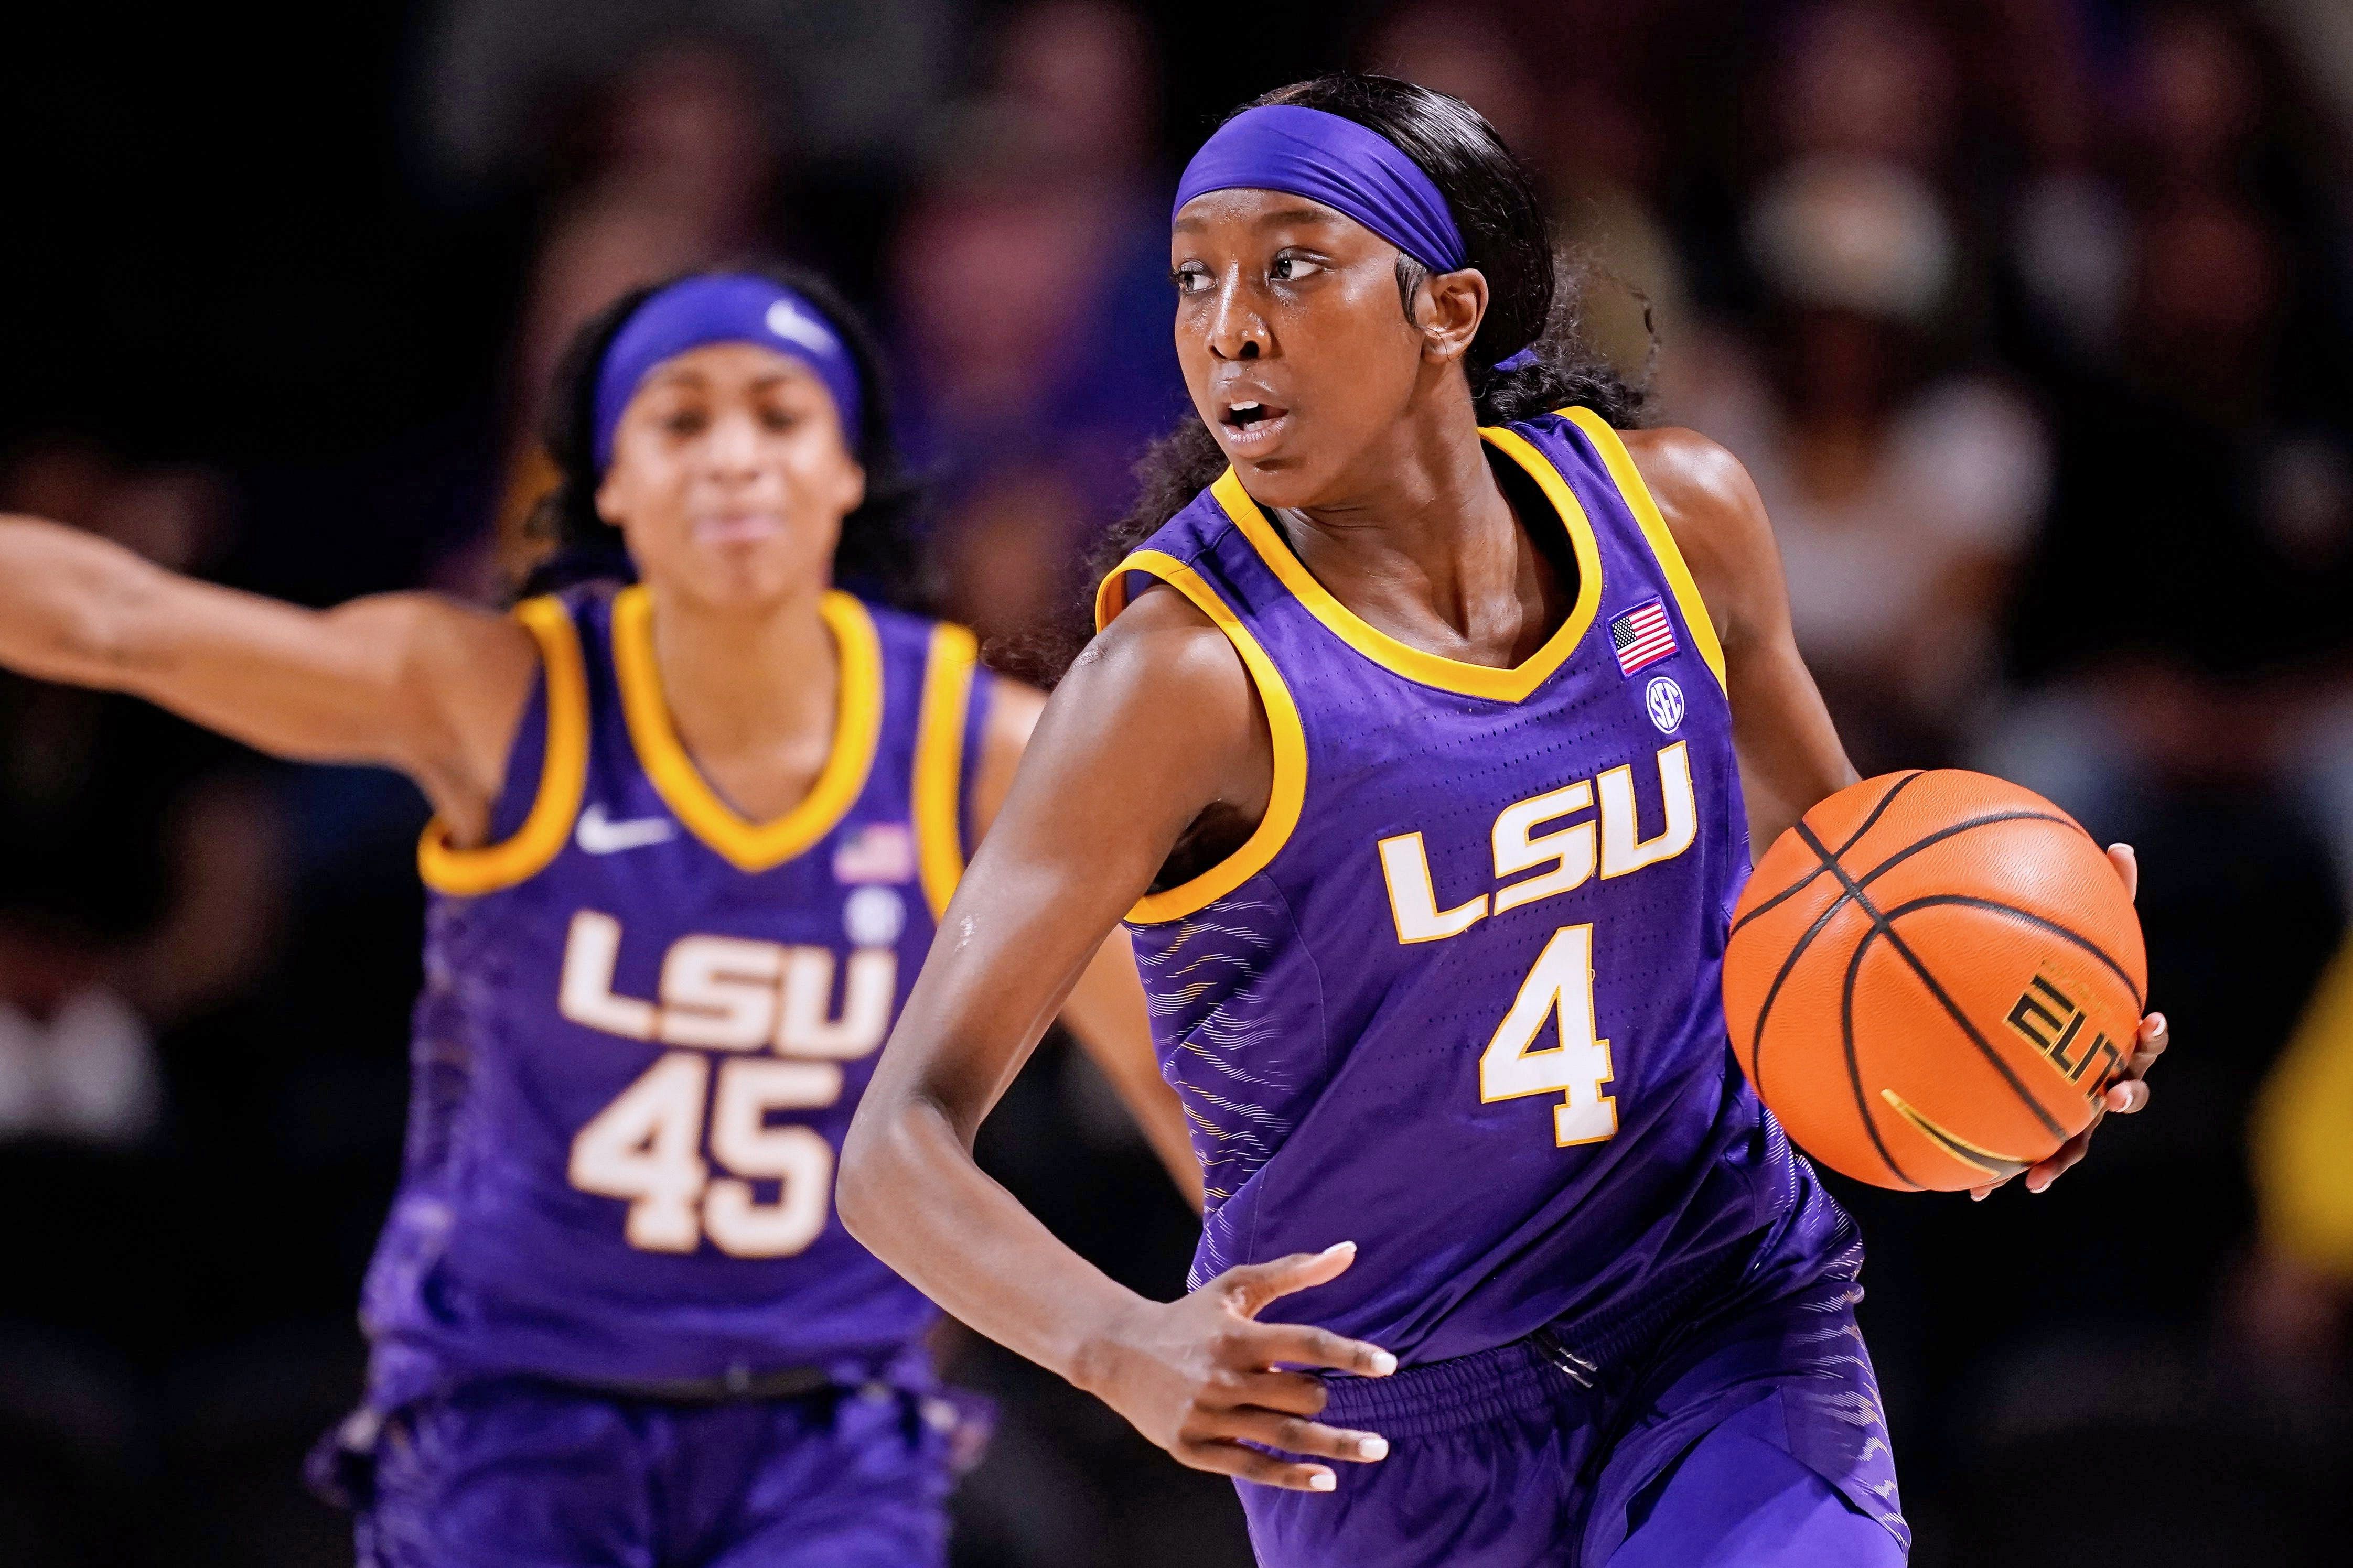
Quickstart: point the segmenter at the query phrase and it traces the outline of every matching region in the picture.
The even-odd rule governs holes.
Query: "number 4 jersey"
[[[1265,818],[1235,855],[1192,880],[1145,898],[1129,916],[1166,1071],[1187,1102],[1210,1205],[1193,1282],[1232,1266],[1356,1240],[1356,1263],[1282,1310],[1425,1362],[1482,1351],[1550,1326],[1572,1347],[1633,1342],[1706,1296],[1859,1267],[1852,1230],[1731,1065],[1717,986],[1730,909],[1749,868],[1746,827],[1717,640],[1676,547],[1616,433],[1584,410],[1483,432],[1498,479],[1576,595],[1566,622],[1524,665],[1493,669],[1428,655],[1388,637],[1339,604],[1306,570],[1230,471],[1116,569],[1098,595],[1099,622],[1154,579],[1183,594],[1227,633],[1256,683],[1272,730],[1275,773]]]
[[[884,1370],[931,1321],[934,1309],[848,1236],[831,1213],[835,1152],[960,870],[987,689],[970,635],[828,594],[821,609],[838,655],[839,686],[830,756],[806,797],[780,819],[747,822],[700,776],[675,733],[654,668],[648,594],[634,586],[529,601],[517,613],[541,647],[543,671],[513,744],[488,848],[459,850],[428,827],[419,861],[431,893],[405,1179],[370,1272],[362,1312],[375,1349],[371,1399],[385,1409],[460,1378],[518,1373],[621,1388],[734,1383],[812,1367],[854,1381]]]

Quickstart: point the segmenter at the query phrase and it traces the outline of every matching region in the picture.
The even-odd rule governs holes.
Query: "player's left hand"
[[[2134,1114],[2146,1108],[2150,1097],[2145,1076],[2168,1047],[2170,1033],[2164,1015],[2153,1013],[2142,1018],[2132,1054],[2116,1082],[2108,1089],[2092,1122],[2051,1155],[2022,1173],[2030,1193],[2041,1193],[2084,1156],[2094,1133],[2107,1113]],[[2137,898],[2138,878],[2137,858],[2130,845],[2110,845],[2107,854],[2130,894]],[[1972,1199],[1979,1201],[2014,1177],[1971,1189]]]

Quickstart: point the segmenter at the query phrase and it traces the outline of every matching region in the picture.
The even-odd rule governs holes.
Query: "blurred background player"
[[[580,332],[555,379],[548,443],[562,481],[546,504],[559,547],[511,618],[425,595],[375,596],[320,614],[175,577],[119,547],[36,520],[0,521],[0,660],[44,677],[132,691],[274,753],[397,766],[435,802],[418,864],[432,892],[405,1181],[375,1256],[362,1312],[374,1343],[367,1402],[320,1459],[359,1506],[361,1560],[382,1568],[468,1563],[892,1564],[944,1561],[957,1406],[938,1395],[923,1339],[935,1310],[843,1233],[831,1213],[834,1150],[975,838],[997,812],[1040,699],[976,669],[972,634],[882,604],[912,595],[895,531],[909,503],[873,353],[845,308],[812,279],[703,273],[627,294]],[[1190,1185],[1180,1114],[1155,1077],[1131,960],[1110,944],[1071,1016]],[[832,586],[838,574],[868,585],[875,603]]]

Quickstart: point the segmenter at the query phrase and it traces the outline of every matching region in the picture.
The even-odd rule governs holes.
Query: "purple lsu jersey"
[[[1098,595],[1099,625],[1147,577],[1169,584],[1218,623],[1246,662],[1271,725],[1275,771],[1266,816],[1239,851],[1190,881],[1145,898],[1129,917],[1165,1073],[1185,1099],[1209,1195],[1194,1285],[1229,1267],[1355,1240],[1360,1252],[1347,1273],[1286,1305],[1292,1314],[1425,1363],[1480,1352],[1547,1328],[1595,1352],[1641,1337],[1703,1297],[1856,1268],[1852,1227],[1731,1065],[1718,989],[1730,910],[1749,867],[1721,649],[1689,573],[1617,433],[1585,409],[1482,432],[1531,529],[1563,529],[1577,598],[1560,629],[1517,668],[1478,667],[1418,651],[1367,625],[1315,582],[1230,470],[1116,568]]]
[[[429,898],[424,990],[415,1014],[413,1096],[404,1181],[369,1273],[362,1313],[375,1348],[371,1400],[382,1409],[468,1378],[521,1373],[619,1389],[733,1383],[812,1367],[857,1382],[888,1366],[933,1320],[934,1308],[847,1235],[831,1211],[836,1151],[965,861],[970,790],[987,696],[971,634],[828,594],[821,609],[839,657],[839,689],[830,756],[805,799],[779,819],[747,822],[703,781],[678,738],[659,688],[646,589],[579,590],[518,607],[541,648],[543,670],[513,743],[489,847],[459,850],[431,826],[419,851]]]

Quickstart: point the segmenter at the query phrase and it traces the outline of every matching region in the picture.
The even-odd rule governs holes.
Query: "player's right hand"
[[[1389,1452],[1384,1436],[1318,1424],[1327,1395],[1322,1380],[1310,1373],[1277,1367],[1315,1367],[1380,1377],[1397,1370],[1397,1357],[1378,1347],[1310,1326],[1258,1322],[1258,1314],[1281,1297],[1331,1280],[1348,1268],[1356,1252],[1354,1242],[1342,1242],[1318,1254],[1296,1254],[1270,1262],[1235,1267],[1176,1302],[1143,1302],[1112,1325],[1088,1351],[1083,1384],[1186,1466],[1293,1489],[1327,1492],[1336,1488],[1336,1474],[1326,1465],[1285,1460],[1246,1443],[1293,1454],[1357,1462],[1377,1462]]]

